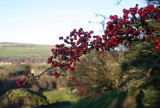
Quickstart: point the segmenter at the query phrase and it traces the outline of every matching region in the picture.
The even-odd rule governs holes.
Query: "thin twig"
[[[35,77],[40,77],[42,75],[46,72],[53,68],[54,67],[49,67],[49,68],[45,70],[40,74],[34,77],[37,78]]]

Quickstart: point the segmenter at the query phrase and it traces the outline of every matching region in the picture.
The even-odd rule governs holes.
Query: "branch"
[[[35,79],[37,77],[39,77],[51,69],[53,68],[51,67],[49,67],[49,68],[45,70],[40,74],[36,76],[35,75]]]

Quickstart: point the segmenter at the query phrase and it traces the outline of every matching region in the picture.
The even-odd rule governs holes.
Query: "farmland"
[[[51,51],[50,50],[55,46],[49,45],[38,45],[32,44],[16,43],[8,43],[4,42],[6,43],[0,43],[0,57],[23,57],[38,56],[49,56],[51,55]]]

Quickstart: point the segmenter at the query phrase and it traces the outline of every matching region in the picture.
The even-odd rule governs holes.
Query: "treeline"
[[[35,56],[37,57],[33,56],[31,57],[0,57],[0,61],[1,65],[3,63],[9,63],[16,64],[27,63],[25,64],[32,63],[46,63],[46,62],[48,58],[48,56],[38,56],[40,57]]]

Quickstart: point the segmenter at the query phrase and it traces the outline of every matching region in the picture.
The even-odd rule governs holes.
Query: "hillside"
[[[0,62],[1,66],[2,64],[11,63],[13,64],[17,63],[15,64],[19,63],[17,64],[24,63],[42,63],[46,62],[49,56],[51,56],[51,49],[55,46],[49,45],[42,45],[32,44],[16,43],[8,43],[2,42],[4,43],[0,43]]]
[[[47,45],[40,45],[32,44],[16,43],[7,43],[3,42],[1,43],[0,44],[0,57],[23,57],[38,56],[49,56],[51,55],[51,51],[50,50],[55,46]]]

